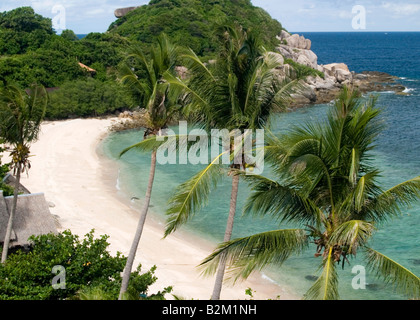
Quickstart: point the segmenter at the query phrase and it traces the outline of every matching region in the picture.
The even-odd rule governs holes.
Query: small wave
[[[418,79],[412,79],[405,77],[399,77],[399,80],[401,80],[405,82],[417,82],[420,80]]]
[[[116,189],[119,191],[121,191],[120,182],[120,171],[119,169],[118,173],[116,185]]]
[[[407,93],[415,91],[415,89],[411,88],[406,88],[406,89],[402,91],[405,93]]]
[[[261,275],[263,279],[267,280],[272,283],[277,285],[281,285],[273,279],[268,276],[263,272],[261,272]]]

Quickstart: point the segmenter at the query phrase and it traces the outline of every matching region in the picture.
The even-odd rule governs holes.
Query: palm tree
[[[272,263],[280,265],[292,255],[301,253],[312,242],[316,244],[315,257],[322,257],[322,274],[305,295],[305,299],[339,299],[337,265],[342,262],[343,267],[348,258],[355,255],[360,249],[366,253],[367,266],[395,286],[402,292],[414,298],[420,298],[420,278],[397,262],[369,247],[369,241],[380,224],[397,215],[403,207],[420,198],[420,176],[401,183],[387,190],[383,190],[378,183],[379,171],[371,164],[372,156],[370,152],[375,146],[376,139],[383,127],[383,122],[379,119],[380,111],[376,106],[376,98],[364,101],[354,89],[344,88],[329,113],[325,124],[309,123],[303,126],[296,126],[287,133],[267,139],[266,153],[267,159],[272,165],[274,178],[262,176],[244,176],[253,188],[244,209],[245,212],[275,217],[281,222],[293,223],[298,228],[274,230],[226,242],[220,245],[216,251],[204,260],[201,266],[207,273],[214,273],[218,261],[227,257],[234,279],[246,278],[255,270],[260,270]]]
[[[247,165],[254,167],[255,163],[248,163],[244,154],[238,151],[244,144],[246,139],[253,137],[247,136],[246,130],[262,129],[268,125],[270,115],[276,111],[284,110],[293,87],[296,86],[296,82],[282,76],[279,70],[282,66],[282,56],[268,51],[258,45],[257,38],[236,26],[223,26],[217,31],[222,47],[216,62],[208,65],[202,63],[192,50],[183,55],[189,72],[189,78],[187,83],[170,75],[165,76],[166,80],[173,85],[182,89],[187,94],[185,112],[189,118],[209,131],[213,129],[226,129],[231,132],[235,129],[241,133],[235,142],[230,141],[218,156],[214,158],[206,168],[179,186],[169,202],[168,217],[165,237],[170,234],[187,221],[201,208],[207,203],[210,192],[225,175],[232,177],[231,198],[230,205],[224,240],[228,242],[231,238],[235,217],[239,183],[240,177],[234,173],[238,170],[244,170]],[[225,262],[222,257],[219,264],[211,300],[219,300],[220,296],[225,269]],[[220,165],[220,161],[223,157],[228,158],[231,163],[226,166]]]
[[[5,236],[1,262],[5,263],[7,256],[13,224],[17,206],[18,194],[20,186],[21,174],[30,169],[30,144],[37,140],[40,130],[40,126],[45,114],[48,97],[45,88],[41,86],[32,86],[27,92],[11,85],[2,88],[0,95],[0,137],[13,148],[11,154],[12,160],[11,164],[16,176],[16,183],[14,189],[14,195],[12,209],[9,218]]]
[[[155,140],[152,138],[160,135],[161,130],[167,128],[168,124],[177,113],[179,109],[177,102],[177,94],[163,78],[163,73],[173,74],[175,70],[179,48],[171,43],[166,35],[161,35],[158,39],[157,44],[153,47],[149,59],[139,48],[134,48],[132,53],[129,57],[140,66],[144,73],[144,77],[137,76],[131,67],[127,64],[121,69],[121,81],[136,94],[140,97],[142,106],[146,109],[144,141],[134,145],[124,150],[121,154],[121,156],[133,149],[142,149],[142,146],[149,140]],[[145,223],[150,203],[155,173],[157,157],[156,147],[152,147],[151,149],[151,165],[148,185],[137,228],[127,260],[123,275],[122,284],[119,298],[122,299],[127,290],[131,272],[139,243]]]

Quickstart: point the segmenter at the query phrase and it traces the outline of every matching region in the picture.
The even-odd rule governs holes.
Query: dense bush
[[[121,62],[132,43],[127,39],[117,34],[101,33],[91,33],[82,39],[74,43],[74,51],[78,58],[85,64],[90,65],[94,63],[101,63],[105,68],[116,67]]]
[[[67,82],[62,85],[59,90],[54,91],[49,94],[50,97],[47,109],[46,118],[51,119],[65,119],[71,117],[80,117],[99,116],[112,113],[123,110],[131,109],[135,106],[135,102],[122,86],[118,83],[114,81],[108,81],[104,82],[91,78]]]
[[[217,50],[218,45],[213,36],[214,25],[226,21],[238,23],[247,29],[252,29],[261,35],[263,44],[270,50],[276,45],[276,37],[282,30],[281,24],[270,17],[268,13],[262,9],[252,5],[250,0],[153,0],[149,3],[129,13],[110,25],[109,31],[140,42],[146,44],[151,44],[160,33],[164,32],[176,43],[190,47],[201,56],[210,56]]]
[[[123,60],[125,50],[131,45],[128,40],[118,35],[96,33],[92,33],[79,41],[72,30],[64,30],[60,36],[55,34],[52,27],[51,19],[45,18],[35,13],[31,7],[23,7],[11,11],[0,13],[0,84],[12,83],[24,88],[36,83],[50,88],[59,87],[65,82],[85,78],[88,74],[77,64],[80,62],[97,70],[95,77],[103,82],[109,79],[109,74],[115,71],[119,63]]]
[[[6,12],[0,13],[0,54],[7,54],[9,55],[25,53],[29,50],[38,49],[54,32],[52,26],[51,19],[42,17],[41,15],[36,14],[31,7],[22,7]]]
[[[201,56],[210,59],[219,46],[213,35],[214,25],[226,20],[239,22],[244,28],[251,28],[261,34],[261,41],[267,48],[274,47],[276,40],[275,36],[282,30],[281,24],[260,8],[254,7],[249,0],[151,0],[149,5],[145,5],[113,23],[110,27],[111,32],[101,33],[91,33],[79,41],[73,31],[65,30],[60,36],[54,33],[51,20],[36,14],[31,7],[24,7],[0,13],[0,86],[7,84],[14,84],[22,88],[26,88],[35,83],[50,88],[60,88],[50,94],[50,101],[46,118],[53,119],[63,119],[71,117],[82,117],[102,115],[134,107],[136,98],[131,97],[115,82],[120,64],[125,61],[132,46],[141,45],[147,54],[150,45],[161,32],[165,32],[173,42],[191,47]],[[79,62],[97,70],[93,76],[80,67]],[[137,74],[142,77],[141,69]]]
[[[127,259],[118,252],[114,258],[107,250],[109,244],[105,235],[95,239],[93,230],[82,239],[68,231],[56,235],[50,234],[31,238],[32,248],[29,252],[19,251],[9,256],[5,264],[0,265],[0,300],[47,300],[76,299],[80,298],[79,292],[85,293],[100,290],[103,298],[115,300],[118,298],[121,282],[121,275]],[[148,287],[158,279],[154,276],[155,268],[143,274],[140,274],[140,266],[137,271],[132,273],[132,279],[130,289],[131,297],[147,299],[164,299],[164,295],[171,291],[170,287],[156,294],[148,295]],[[57,281],[58,288],[53,288],[53,280],[57,275],[52,271],[55,266],[63,266],[65,271],[65,282]]]
[[[78,64],[76,58],[70,58],[60,51],[40,49],[26,54],[0,59],[0,78],[4,84],[8,83],[12,83],[24,88],[28,87],[35,83],[48,87],[55,87],[60,86],[63,82],[74,79],[85,77],[86,73]]]

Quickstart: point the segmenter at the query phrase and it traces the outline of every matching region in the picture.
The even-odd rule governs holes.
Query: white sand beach
[[[118,171],[116,164],[102,155],[98,149],[99,142],[108,134],[108,128],[114,119],[77,119],[65,121],[47,122],[43,124],[39,140],[32,145],[31,152],[32,156],[31,161],[32,167],[29,172],[29,176],[23,175],[22,182],[32,193],[44,193],[47,200],[55,205],[50,208],[52,214],[57,216],[61,227],[59,231],[68,229],[82,237],[94,228],[97,236],[105,234],[109,235],[110,249],[114,255],[118,250],[127,256],[138,221],[138,213],[117,194],[116,184]],[[184,298],[206,300],[210,298],[214,282],[214,278],[202,278],[195,267],[214,249],[214,245],[188,234],[178,232],[163,240],[163,227],[149,215],[138,251],[135,266],[142,263],[144,272],[154,265],[158,266],[156,273],[158,280],[149,293],[153,293],[170,285],[174,287],[173,293]],[[222,300],[242,300],[248,298],[245,293],[247,287],[255,291],[254,300],[275,299],[279,295],[281,300],[300,299],[286,288],[280,287],[258,274],[246,281],[238,283],[234,286],[225,285],[222,292]]]

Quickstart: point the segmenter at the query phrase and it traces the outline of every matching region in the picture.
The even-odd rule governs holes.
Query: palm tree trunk
[[[232,183],[231,198],[229,214],[224,238],[224,242],[227,242],[231,240],[236,210],[237,200],[239,185],[239,175],[234,175],[232,178]],[[211,300],[220,300],[221,293],[223,281],[226,265],[226,256],[224,253],[221,257],[218,268],[214,287],[212,295]]]
[[[17,210],[17,203],[21,177],[21,165],[19,164],[17,172],[15,185],[14,192],[14,196],[13,201],[12,210],[10,214],[6,231],[3,247],[1,262],[3,264],[5,263],[8,255],[8,252],[10,241],[13,225],[14,218]]]
[[[146,192],[145,201],[140,217],[137,228],[127,260],[123,275],[121,288],[119,298],[120,301],[123,295],[127,290],[131,273],[132,268],[136,254],[137,250],[141,237],[145,223],[150,203],[155,173],[156,165],[156,156],[157,152],[153,150],[151,158],[151,166],[150,170],[148,187]]]

